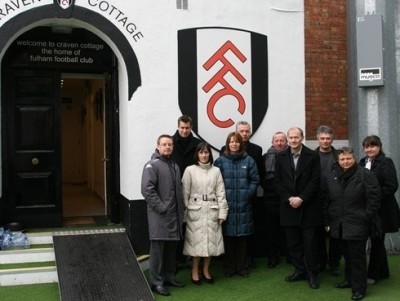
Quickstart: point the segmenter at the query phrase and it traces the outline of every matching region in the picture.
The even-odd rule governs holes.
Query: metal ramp
[[[92,233],[89,231],[82,233],[78,231],[71,233],[65,232],[55,233],[53,237],[56,264],[58,276],[61,301],[76,301],[80,300],[84,301],[115,300],[146,301],[155,299],[137,260],[135,254],[125,233]]]

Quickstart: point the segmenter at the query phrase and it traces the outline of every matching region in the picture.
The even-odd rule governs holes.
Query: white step
[[[111,231],[117,231],[121,232],[125,229],[109,230],[72,231],[35,233],[27,233],[28,238],[31,245],[36,245],[35,248],[12,250],[0,250],[0,264],[13,264],[35,262],[51,262],[55,260],[54,248],[51,247],[41,248],[37,246],[48,244],[53,244],[53,234],[58,235],[88,234],[97,233],[107,233]],[[58,282],[58,279],[56,267],[52,267],[22,268],[16,269],[0,270],[0,286],[27,285],[33,284],[52,283]],[[149,269],[149,255],[144,255],[137,258],[137,259],[142,270],[145,271]]]
[[[54,283],[58,283],[58,278],[57,274],[56,267],[40,267],[36,268],[24,268],[20,269],[0,270],[0,286],[28,285],[33,284]]]
[[[54,249],[52,248],[35,248],[31,249],[9,250],[4,250],[0,251],[0,264],[14,264],[18,263],[39,262],[46,262],[55,260]]]
[[[32,245],[47,244],[53,244],[53,239],[52,232],[43,232],[41,233],[26,233],[27,236],[30,244]]]
[[[35,244],[35,248],[8,250],[0,250],[0,264],[13,264],[37,262],[55,262],[54,248],[50,247],[40,247],[40,245],[44,245],[53,244],[52,232],[43,232],[41,233],[26,233],[31,246]],[[56,268],[54,265],[49,267],[22,268],[14,269],[0,270],[0,286],[27,285],[33,284],[52,283],[58,282],[58,278]]]

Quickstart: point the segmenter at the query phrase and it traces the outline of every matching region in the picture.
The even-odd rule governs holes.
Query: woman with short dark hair
[[[379,137],[375,135],[364,137],[362,144],[364,152],[366,156],[360,160],[360,165],[370,170],[376,175],[382,191],[381,205],[378,213],[382,223],[383,232],[382,237],[371,239],[371,244],[370,257],[368,269],[368,283],[373,284],[379,280],[388,278],[390,274],[386,252],[385,243],[385,233],[399,232],[400,222],[400,210],[395,195],[398,188],[398,182],[396,169],[392,159],[386,156],[382,149],[382,143]]]
[[[225,191],[223,179],[219,168],[212,166],[213,158],[210,145],[202,141],[197,147],[195,152],[194,159],[195,164],[187,167],[185,170],[182,180],[184,201],[186,206],[184,218],[186,225],[185,239],[183,251],[184,255],[192,256],[192,284],[201,285],[201,274],[205,282],[212,284],[214,281],[209,271],[211,256],[218,256],[224,253],[224,246],[222,234],[222,224],[225,220],[228,212],[228,207],[225,195]],[[203,270],[199,271],[200,258],[203,258]]]

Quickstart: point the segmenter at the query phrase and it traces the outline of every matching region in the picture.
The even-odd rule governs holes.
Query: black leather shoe
[[[352,295],[351,299],[354,300],[361,300],[366,296],[362,293],[358,292],[354,292]]]
[[[330,267],[330,272],[332,276],[339,276],[340,274],[339,267],[337,266],[334,266]]]
[[[164,285],[165,284],[167,286],[177,287],[181,288],[179,287],[184,287],[185,285],[185,284],[175,280],[171,280],[173,281],[165,281]]]
[[[268,260],[268,268],[274,268],[278,265],[279,261],[280,260],[276,258],[272,258]]]
[[[225,277],[229,278],[233,276],[234,274],[235,276],[235,272],[225,272]]]
[[[320,286],[319,283],[318,279],[314,276],[310,276],[308,279],[309,287],[312,289],[319,289]]]
[[[170,296],[170,292],[163,286],[159,285],[152,285],[151,288],[152,291],[160,295],[165,296]]]
[[[337,283],[336,283],[332,286],[334,286],[334,288],[342,289],[347,288],[351,288],[351,285],[349,281],[345,280],[344,281]]]
[[[286,277],[285,280],[287,282],[292,282],[304,280],[306,279],[306,274],[303,272],[295,272],[291,275]]]
[[[326,268],[326,264],[323,263],[319,265],[318,269],[318,273],[322,273]]]
[[[248,266],[253,269],[257,268],[256,262],[255,262],[254,258],[250,257],[249,256],[248,262]]]

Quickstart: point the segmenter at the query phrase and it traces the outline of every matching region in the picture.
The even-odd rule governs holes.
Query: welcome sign
[[[74,69],[79,70],[83,67],[96,70],[111,69],[111,50],[107,44],[96,36],[87,31],[80,29],[73,29],[74,34],[61,34],[53,33],[50,27],[38,27],[20,36],[11,46],[9,51],[12,63],[14,67],[31,66],[45,67],[50,69],[59,68]]]

